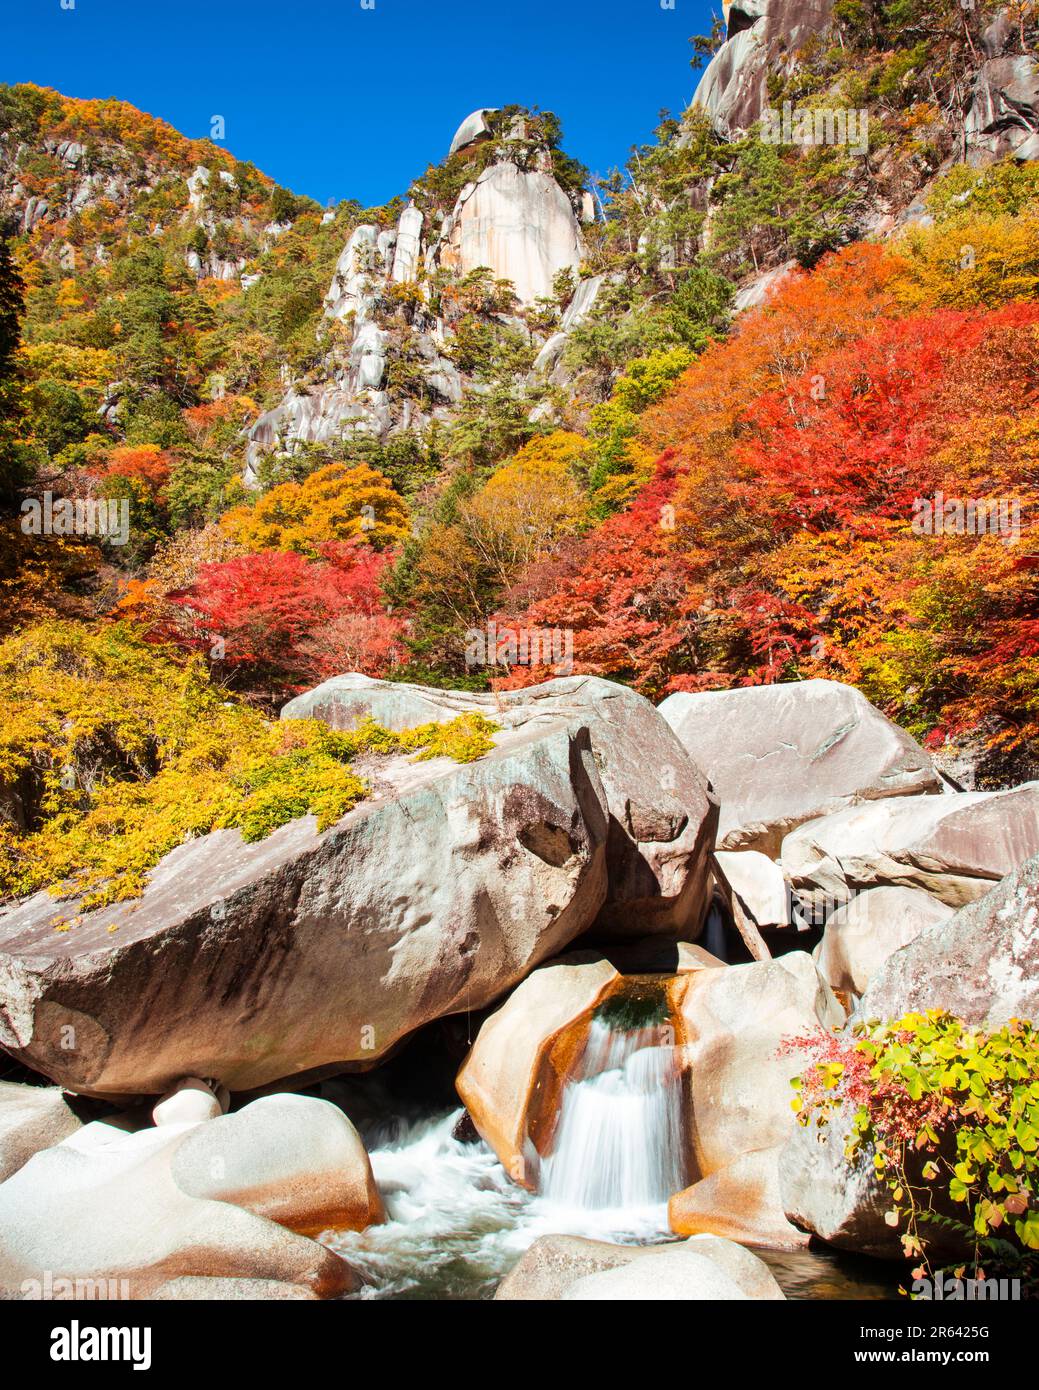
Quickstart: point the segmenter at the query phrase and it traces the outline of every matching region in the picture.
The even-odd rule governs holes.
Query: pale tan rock
[[[652,1257],[633,1261],[599,1273],[585,1276],[567,1287],[561,1296],[561,1301],[604,1301],[611,1302],[634,1301],[745,1301],[749,1296],[720,1266],[704,1256],[683,1250],[669,1249]]]
[[[785,927],[790,925],[789,892],[782,870],[779,865],[762,853],[753,850],[737,852],[719,850],[712,856],[733,913],[744,917],[757,927]]]
[[[621,976],[607,960],[593,953],[575,953],[535,970],[483,1025],[455,1083],[459,1094],[480,1135],[491,1146],[512,1180],[533,1190],[538,1183],[539,1153],[543,1153],[555,1122],[561,1091],[583,1044],[592,1012],[621,982]]]
[[[467,711],[477,711],[512,730],[532,730],[558,718],[587,731],[605,795],[609,817],[607,898],[595,923],[596,935],[625,940],[653,933],[695,940],[706,914],[710,893],[710,855],[717,822],[717,805],[708,792],[705,779],[670,727],[648,700],[616,682],[585,676],[562,677],[522,690],[485,695],[384,682],[354,673],[334,678],[292,700],[282,711],[282,718],[318,717],[338,729],[353,729],[367,716],[393,729],[450,720]]]
[[[384,1219],[385,1214],[366,1151],[352,1123],[342,1111],[328,1101],[287,1093],[260,1098],[234,1113],[211,1121],[186,1137],[172,1158],[173,1180],[191,1196],[232,1203],[301,1233],[315,1234],[327,1228],[361,1230]]]
[[[690,1240],[657,1246],[625,1246],[573,1236],[547,1235],[534,1242],[495,1291],[495,1301],[551,1301],[567,1298],[569,1290],[593,1275],[651,1260],[655,1267],[647,1272],[646,1284],[681,1287],[690,1267],[707,1281],[711,1273],[701,1267],[701,1261],[713,1265],[718,1279],[737,1288],[745,1298],[782,1300],[784,1296],[768,1268],[759,1258],[732,1241],[709,1236],[697,1236]]]
[[[900,886],[924,891],[955,909],[986,895],[995,883],[1039,852],[1039,783],[1034,782],[1003,792],[976,792],[902,798],[843,810],[802,826],[784,839],[782,853],[783,868],[803,901],[844,904],[857,890],[885,886]]]
[[[155,1125],[184,1124],[202,1123],[220,1116],[226,1107],[214,1091],[204,1081],[190,1077],[182,1079],[153,1107],[152,1118]]]
[[[0,1081],[0,1182],[11,1176],[36,1153],[61,1141],[80,1128],[81,1122],[58,1088],[32,1086]]]
[[[694,694],[677,692],[660,703],[659,712],[675,731],[688,754],[708,778],[721,803],[717,848],[724,850],[757,850],[775,860],[784,837],[798,825],[849,806],[940,790],[941,783],[923,748],[870,704],[856,688],[826,679]]]
[[[595,920],[606,897],[607,806],[587,732],[550,719],[499,733],[494,750],[471,764],[396,756],[373,767],[373,796],[322,833],[308,816],[248,845],[237,831],[222,830],[180,846],[157,865],[141,898],[82,913],[75,930],[57,935],[51,925],[56,912],[72,916],[76,906],[39,894],[0,915],[0,1041],[12,1054],[74,1090],[104,1097],[163,1093],[184,1076],[213,1078],[235,1092],[285,1079],[372,1065],[409,1033],[438,1017],[490,1005],[541,961],[556,955]]]
[[[310,1287],[270,1280],[213,1278],[186,1276],[161,1284],[150,1297],[155,1301],[317,1301],[318,1297]]]
[[[827,920],[822,940],[812,954],[820,971],[834,989],[860,996],[888,957],[915,938],[926,928],[946,920],[953,915],[953,909],[925,892],[904,887],[879,887],[860,893],[848,904],[840,908]]]
[[[509,161],[490,165],[461,191],[433,253],[439,265],[456,270],[462,276],[482,266],[489,267],[495,278],[511,280],[521,305],[530,305],[538,297],[551,297],[553,281],[560,270],[578,268],[584,255],[579,219],[571,202],[548,169],[523,170]]]
[[[743,1154],[773,1147],[783,1142],[794,1123],[790,1080],[802,1069],[800,1056],[780,1051],[781,1042],[792,1036],[820,1033],[844,1023],[843,1012],[807,954],[795,951],[774,960],[730,966],[721,971],[707,970],[685,975],[673,985],[687,1085],[695,1169],[703,1179],[730,1166]]]
[[[559,1299],[568,1286],[587,1275],[616,1267],[638,1257],[642,1247],[626,1246],[571,1235],[548,1235],[537,1238],[497,1288],[494,1295],[495,1301],[546,1301]]]
[[[123,1136],[106,1147],[79,1151],[70,1140],[37,1154],[0,1187],[0,1297],[20,1297],[27,1282],[58,1278],[126,1281],[126,1297],[148,1299],[158,1287],[182,1276],[259,1279],[304,1286],[323,1297],[342,1293],[357,1285],[352,1269],[323,1246],[238,1207],[188,1196],[172,1179],[171,1159],[184,1139],[199,1127],[169,1125]]]
[[[778,1249],[796,1249],[807,1245],[809,1238],[786,1219],[779,1187],[778,1160],[782,1145],[743,1154],[727,1165],[673,1196],[669,1204],[669,1225],[679,1235],[695,1236],[700,1233],[722,1237],[747,1245]]]

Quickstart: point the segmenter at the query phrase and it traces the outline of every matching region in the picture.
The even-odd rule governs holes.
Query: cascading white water
[[[579,1068],[565,1087],[551,1153],[543,1162],[541,1190],[546,1202],[572,1209],[640,1211],[660,1206],[685,1185],[679,1070],[669,1028],[657,1025],[622,1031],[594,1018]]]

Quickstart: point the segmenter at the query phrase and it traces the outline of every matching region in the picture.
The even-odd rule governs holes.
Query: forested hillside
[[[1039,744],[1039,607],[1034,515],[1039,485],[1039,187],[1034,110],[1021,100],[1036,39],[1036,6],[863,0],[805,6],[747,1],[694,50],[709,65],[697,102],[611,176],[594,179],[564,151],[556,117],[511,106],[472,114],[445,157],[383,208],[321,207],[274,184],[259,169],[115,100],[77,101],[31,85],[0,89],[0,344],[2,529],[0,678],[9,683],[57,646],[105,681],[145,650],[271,711],[297,690],[343,670],[474,689],[531,684],[560,669],[608,675],[651,695],[828,675],[852,683],[933,749],[966,750],[981,782],[1033,764]],[[858,117],[859,142],[777,140],[767,126],[783,108]],[[0,772],[11,778],[33,754],[9,727]],[[520,207],[520,227],[494,223],[506,198]],[[753,27],[770,62],[741,56]]]

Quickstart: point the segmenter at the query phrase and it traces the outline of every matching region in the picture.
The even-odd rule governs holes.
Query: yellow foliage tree
[[[408,535],[408,515],[405,503],[382,474],[364,464],[331,464],[314,472],[301,483],[291,482],[275,487],[250,504],[235,507],[221,517],[220,526],[230,539],[246,551],[281,550],[316,556],[322,543],[357,538],[380,550],[396,543]]]
[[[549,552],[562,539],[579,531],[588,520],[588,504],[575,472],[588,460],[588,441],[571,432],[561,431],[529,441],[513,458],[496,471],[482,488],[461,504],[456,522],[434,525],[426,535],[421,557],[416,565],[418,598],[448,611],[457,620],[466,622],[513,582],[527,565]]]
[[[1034,214],[1018,216],[987,216],[954,223],[910,230],[899,246],[898,268],[892,287],[898,301],[907,310],[935,308],[993,308],[1017,300],[1032,298],[1039,292],[1039,218]]]

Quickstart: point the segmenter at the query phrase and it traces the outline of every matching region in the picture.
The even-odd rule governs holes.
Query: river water
[[[564,1091],[552,1155],[543,1163],[541,1193],[532,1195],[512,1182],[486,1143],[461,1141],[454,1133],[465,1112],[461,1108],[367,1124],[362,1130],[387,1211],[388,1221],[363,1232],[326,1233],[323,1239],[361,1273],[366,1283],[355,1298],[430,1300],[487,1299],[527,1248],[542,1234],[571,1234],[622,1243],[655,1244],[674,1239],[667,1225],[667,1195],[684,1187],[677,1070],[672,1048],[661,1044],[662,1034],[653,1026],[622,1034],[594,1023],[580,1069]],[[878,1263],[829,1253],[760,1251],[789,1299],[895,1298],[897,1274]]]

